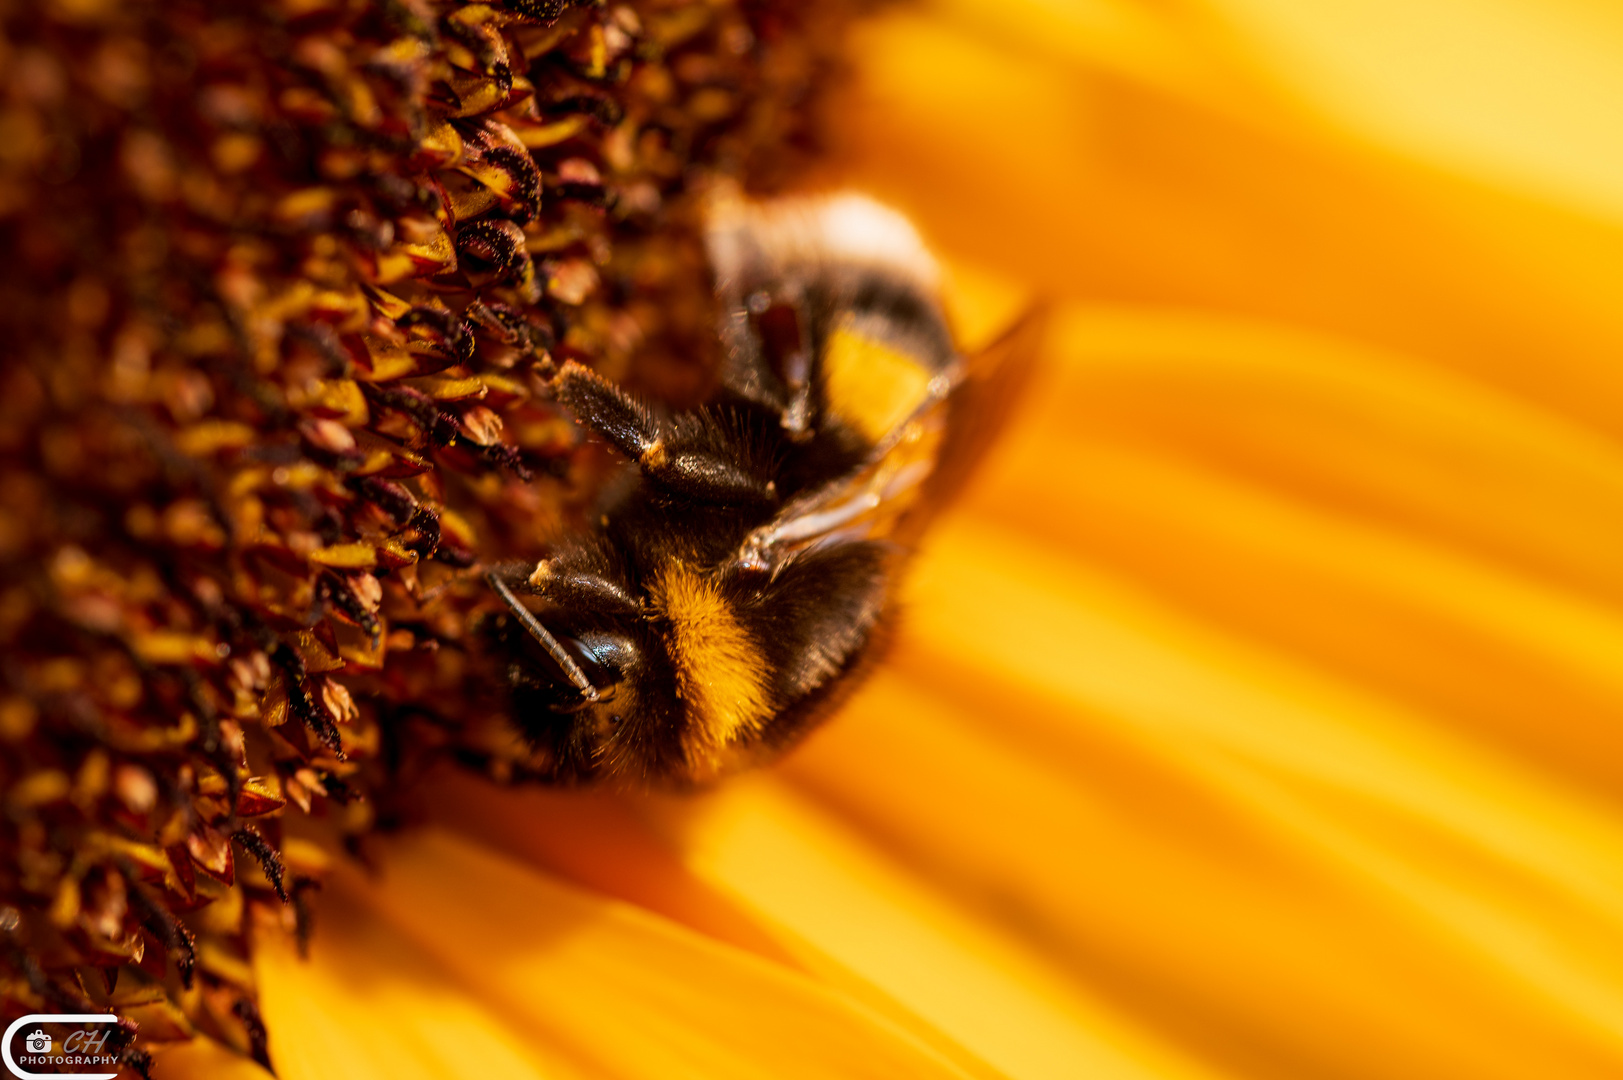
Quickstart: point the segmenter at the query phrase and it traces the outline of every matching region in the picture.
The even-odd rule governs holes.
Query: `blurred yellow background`
[[[1577,0],[936,0],[879,17],[855,37],[856,79],[833,113],[838,179],[906,209],[955,270],[955,307],[973,339],[1039,294],[1058,301],[1041,382],[967,497],[932,536],[915,572],[897,654],[836,720],[779,769],[694,800],[447,788],[437,829],[396,846],[382,888],[338,867],[314,961],[262,948],[257,968],[282,1080],[328,1076],[1343,1078],[1603,1078],[1623,1071],[1623,361],[1623,6]],[[199,1044],[160,1060],[159,1076],[224,1075],[215,1052]]]
[[[922,566],[912,631],[893,671],[788,771],[1112,1009],[1217,1074],[1254,1076],[1571,1077],[1623,1074],[1623,840],[1616,795],[1623,772],[1623,533],[1623,125],[1623,7],[1579,0],[943,2],[869,26],[861,37],[862,77],[839,126],[856,183],[904,206],[946,252],[1065,301],[1038,399]],[[984,1050],[1011,1073],[1042,1068]]]

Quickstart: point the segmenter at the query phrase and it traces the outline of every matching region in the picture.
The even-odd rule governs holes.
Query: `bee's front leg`
[[[552,382],[559,401],[571,410],[580,422],[591,427],[638,464],[649,480],[674,493],[711,503],[774,503],[778,497],[768,462],[759,460],[738,437],[714,417],[702,412],[685,414],[664,424],[642,403],[577,362],[567,361]]]

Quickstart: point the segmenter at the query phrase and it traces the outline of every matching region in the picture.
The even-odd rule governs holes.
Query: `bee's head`
[[[682,775],[682,710],[670,657],[657,627],[637,609],[623,602],[593,603],[590,597],[572,596],[569,604],[545,603],[532,611],[494,576],[491,583],[508,603],[509,615],[496,626],[496,643],[506,661],[508,679],[513,691],[513,719],[538,752],[543,769],[560,782],[615,780],[641,785]]]
[[[882,597],[887,550],[879,544],[843,544],[804,554],[770,577],[668,557],[643,560],[632,573],[599,538],[589,538],[539,565],[519,587],[537,600],[532,611],[496,573],[489,580],[508,607],[500,642],[513,692],[514,718],[536,751],[538,767],[560,782],[610,781],[638,787],[697,784],[780,753],[835,701],[864,652]]]

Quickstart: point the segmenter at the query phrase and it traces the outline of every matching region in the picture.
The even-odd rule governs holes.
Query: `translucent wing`
[[[919,528],[943,506],[948,504],[970,479],[1012,417],[1032,383],[1038,368],[1051,311],[1049,304],[1040,300],[1028,308],[999,336],[966,359],[964,374],[948,403],[947,433],[923,498],[925,512],[915,515],[909,524]]]
[[[919,406],[877,443],[864,463],[840,480],[792,500],[768,523],[749,534],[735,559],[746,570],[774,572],[796,554],[823,543],[884,538],[908,547],[937,509],[963,486],[987,447],[1006,424],[1016,402],[1029,384],[1046,320],[1046,309],[1039,307],[1027,312],[1012,328],[975,355],[957,360],[934,376]]]

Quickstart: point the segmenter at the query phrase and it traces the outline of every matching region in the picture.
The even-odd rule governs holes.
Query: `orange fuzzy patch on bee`
[[[678,693],[686,706],[690,721],[684,736],[684,750],[694,766],[714,766],[721,751],[739,736],[758,730],[770,712],[764,656],[712,581],[682,564],[672,564],[659,575],[651,592],[655,608],[671,624],[670,643],[677,670]]]
[[[931,374],[925,366],[907,354],[856,330],[848,324],[842,324],[828,337],[822,363],[823,388],[828,409],[836,419],[857,431],[870,442],[876,443],[910,415],[926,395]]]

